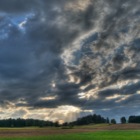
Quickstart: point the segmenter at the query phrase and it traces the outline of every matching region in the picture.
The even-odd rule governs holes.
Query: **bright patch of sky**
[[[14,15],[10,16],[11,21],[14,25],[18,27],[18,29],[25,33],[26,28],[25,30],[26,22],[27,24],[28,20],[34,17],[34,14],[32,13],[27,13],[29,14],[18,15]]]
[[[26,24],[30,19],[34,17],[34,14],[32,13],[21,14],[17,15],[13,14],[8,15],[5,13],[1,12],[0,15],[1,22],[0,25],[0,40],[3,40],[8,38],[13,27],[17,28],[21,33],[26,33]]]

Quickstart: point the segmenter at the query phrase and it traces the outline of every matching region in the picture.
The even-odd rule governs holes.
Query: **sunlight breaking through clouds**
[[[118,0],[114,1],[108,0],[37,0],[0,0],[0,108],[1,118],[17,117],[29,118],[33,117],[41,119],[47,119],[63,121],[70,121],[74,120],[78,117],[94,112],[106,116],[112,116],[117,112],[119,116],[123,115],[121,111],[129,108],[129,112],[125,112],[125,116],[133,114],[139,114],[140,86],[140,59],[139,55],[140,49],[140,1],[138,0]],[[5,113],[2,109],[6,109]]]

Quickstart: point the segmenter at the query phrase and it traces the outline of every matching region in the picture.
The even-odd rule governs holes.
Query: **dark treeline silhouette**
[[[90,115],[79,118],[75,121],[70,123],[69,124],[70,125],[83,125],[94,124],[109,123],[110,123],[110,121],[109,118],[106,118],[106,119],[100,115],[92,114],[94,115]],[[113,121],[111,123],[114,123],[115,125],[116,121],[114,118]],[[65,126],[68,125],[68,124],[69,123],[64,123]]]
[[[129,116],[128,123],[140,123],[140,116]]]
[[[111,124],[116,124],[117,122],[114,118],[110,120],[108,117],[106,119],[100,115],[92,114],[94,115],[90,115],[79,118],[75,121],[73,122],[67,123],[67,122],[62,125],[65,126],[71,126],[69,127],[76,125],[81,125],[96,124],[104,123]],[[129,116],[128,120],[127,121],[126,116],[125,118],[124,116],[120,118],[120,122],[123,124],[128,123],[140,123],[140,116]]]
[[[100,123],[105,123],[108,121],[102,117],[102,116],[94,114],[95,115],[90,115],[76,119],[78,120],[74,122],[72,122],[76,125],[85,125],[93,123],[97,124]]]
[[[115,119],[111,119],[107,118],[106,119],[100,115],[92,114],[94,115],[89,115],[79,118],[75,121],[71,122],[70,123],[66,122],[61,125],[56,121],[57,122],[48,121],[33,119],[20,119],[22,118],[14,119],[10,119],[12,118],[8,119],[0,120],[0,127],[48,127],[52,126],[50,127],[68,126],[68,128],[72,128],[75,125],[80,125],[97,124],[106,123],[111,124],[115,124],[117,123]],[[140,123],[140,116],[129,116],[128,121],[125,117],[121,117],[120,120],[120,121],[122,124],[129,123]]]
[[[39,127],[54,126],[56,127],[60,125],[59,124],[58,122],[45,121],[43,120],[29,119],[19,119],[21,118],[15,119],[13,119],[9,118],[11,119],[0,120],[0,127],[30,127],[34,126]]]
[[[130,116],[129,115],[128,120],[124,117],[123,116],[120,120],[122,124],[127,123],[140,123],[140,116]]]
[[[100,115],[92,114],[94,115],[90,115],[79,118],[75,121],[71,122],[70,123],[66,122],[62,124],[59,124],[58,121],[54,122],[50,121],[39,120],[35,119],[20,119],[22,118],[14,119],[10,119],[12,118],[8,119],[0,120],[0,127],[47,127],[49,126],[54,127],[65,126],[69,126],[69,128],[71,128],[75,125],[82,125],[95,124],[106,123],[110,123],[110,122],[115,124],[116,122],[114,118],[113,120],[115,121],[110,121],[109,118],[106,118],[106,119]]]

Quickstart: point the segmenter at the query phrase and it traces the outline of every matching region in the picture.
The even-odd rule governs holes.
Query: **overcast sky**
[[[139,107],[140,105],[140,0],[0,0],[0,118],[33,118],[49,120],[59,120],[70,121],[74,120],[78,117],[92,113],[100,114],[106,117],[117,118],[121,116],[136,115],[140,115]]]

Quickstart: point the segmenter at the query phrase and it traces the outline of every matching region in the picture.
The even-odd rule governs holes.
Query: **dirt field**
[[[140,124],[122,124],[110,125],[106,125],[102,124],[104,125],[92,125],[77,127],[72,128],[74,129],[70,129],[54,128],[12,128],[14,129],[10,128],[1,128],[0,131],[0,137],[24,137],[28,136],[26,137],[33,136],[44,136],[48,135],[65,134],[74,133],[91,132],[101,131],[110,130],[140,130]]]

